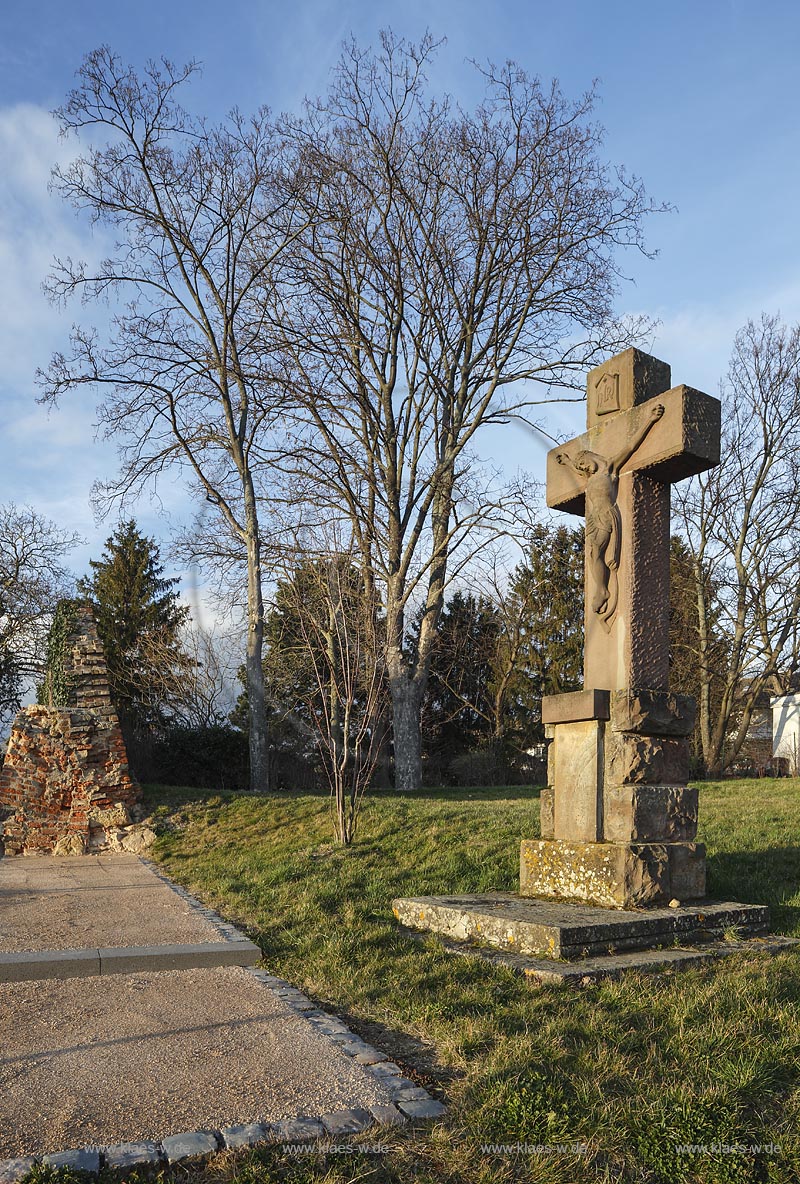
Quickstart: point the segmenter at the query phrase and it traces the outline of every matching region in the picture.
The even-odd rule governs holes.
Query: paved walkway
[[[0,951],[34,951],[103,946],[113,947],[173,943],[219,941],[220,935],[211,921],[174,892],[154,870],[136,856],[122,854],[78,857],[17,856],[0,859]]]
[[[350,1112],[352,1130],[376,1120],[389,1122],[407,1117],[424,1116],[426,1106],[438,1107],[391,1063],[285,983],[246,965],[209,965],[201,960],[211,947],[251,962],[245,938],[134,856],[110,855],[65,858],[15,857],[0,860],[0,968],[12,981],[0,981],[0,1160],[147,1141],[163,1156],[170,1136],[199,1131],[215,1131],[216,1145],[226,1141],[219,1133],[238,1124],[272,1124],[302,1116],[324,1121],[318,1132],[335,1133]],[[99,967],[63,950],[119,959]],[[171,964],[163,951],[183,951],[182,969],[161,969]],[[26,957],[40,959],[35,977],[24,970]],[[126,957],[132,958],[130,974],[117,971]],[[50,962],[52,978],[38,973]]]

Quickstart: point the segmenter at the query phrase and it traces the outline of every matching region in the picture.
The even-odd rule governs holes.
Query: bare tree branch
[[[726,380],[722,385],[724,427],[721,465],[680,490],[677,505],[695,573],[700,677],[700,730],[705,761],[709,771],[718,772],[735,758],[744,742],[756,707],[767,692],[777,694],[789,691],[800,667],[800,451],[800,326],[786,327],[777,317],[764,314],[759,323],[749,322],[737,335]]]
[[[119,301],[107,343],[101,343],[91,329],[75,328],[69,353],[57,353],[41,379],[44,399],[51,402],[86,383],[100,392],[99,425],[104,434],[118,442],[121,468],[117,480],[95,490],[98,505],[105,507],[128,498],[172,469],[181,472],[213,508],[227,536],[236,540],[247,560],[247,669],[249,686],[251,785],[265,790],[268,772],[262,665],[263,616],[261,563],[262,543],[256,485],[261,456],[256,446],[279,415],[282,393],[271,377],[270,326],[261,293],[275,283],[281,254],[307,224],[314,201],[298,202],[299,171],[289,176],[284,167],[282,141],[266,109],[247,120],[236,110],[217,128],[190,116],[179,104],[178,93],[197,67],[149,63],[141,77],[104,47],[86,56],[77,85],[57,114],[63,132],[101,137],[68,166],[53,170],[53,187],[66,201],[116,232],[115,252],[92,272],[83,263],[57,259],[47,287],[53,300]]]
[[[293,481],[301,484],[303,464],[318,508],[326,502],[348,517],[366,569],[380,585],[386,608],[386,657],[394,702],[397,785],[412,789],[420,782],[419,713],[452,553],[469,531],[487,525],[485,514],[456,513],[470,461],[466,452],[484,426],[516,415],[528,418],[559,389],[577,384],[577,374],[635,340],[646,326],[615,323],[611,312],[620,277],[616,259],[619,248],[643,249],[641,224],[653,207],[639,182],[602,164],[600,132],[589,119],[593,96],[569,103],[554,84],[548,89],[513,65],[485,71],[486,98],[474,112],[462,112],[449,98],[430,98],[425,77],[436,48],[429,37],[415,47],[386,33],[376,54],[348,44],[327,98],[309,106],[304,120],[287,121],[285,134],[307,166],[326,178],[317,212],[290,251],[289,282],[279,291],[273,316],[286,328],[284,381],[301,403],[291,427],[295,444]],[[405,644],[411,596],[424,602],[412,654]]]

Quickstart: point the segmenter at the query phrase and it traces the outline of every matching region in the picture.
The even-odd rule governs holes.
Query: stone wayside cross
[[[696,839],[697,795],[688,785],[688,735],[694,726],[694,701],[669,693],[670,484],[718,464],[720,444],[720,403],[686,385],[670,389],[670,366],[631,348],[589,373],[587,384],[587,433],[549,453],[547,465],[547,505],[586,517],[584,691],[544,699],[542,715],[550,738],[547,790],[542,793],[542,840],[523,840],[521,856],[521,895],[553,897],[615,907],[652,905],[702,897],[705,891],[705,851]]]

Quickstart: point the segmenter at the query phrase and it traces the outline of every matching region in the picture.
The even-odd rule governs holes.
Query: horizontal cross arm
[[[624,452],[651,415],[653,402],[663,404],[663,417],[653,424],[639,448],[622,467],[622,472],[640,471],[668,485],[704,471],[719,463],[720,449],[721,406],[718,400],[690,387],[681,385],[625,411],[612,416],[575,439],[550,451],[547,457],[547,506],[583,516],[586,477],[568,464],[558,464],[557,453],[566,453],[573,461],[580,451],[597,453],[608,461]]]

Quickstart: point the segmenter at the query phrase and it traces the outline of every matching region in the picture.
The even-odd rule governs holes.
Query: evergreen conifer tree
[[[175,586],[179,581],[175,578],[165,578],[157,543],[140,532],[134,519],[121,522],[106,543],[102,559],[89,561],[93,574],[77,582],[78,594],[91,602],[108,667],[113,698],[125,730],[140,733],[161,731],[169,720],[169,704],[165,697],[165,668],[186,665],[188,659],[181,649],[179,631],[188,614],[188,609],[180,605]]]

